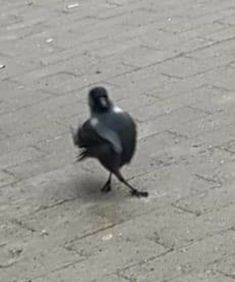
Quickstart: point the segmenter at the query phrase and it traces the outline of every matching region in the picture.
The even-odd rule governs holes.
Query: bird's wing
[[[122,147],[120,139],[117,134],[116,132],[104,125],[100,122],[99,122],[94,125],[92,125],[98,135],[103,139],[107,141],[112,145],[113,149],[117,154],[121,154],[122,152]]]
[[[75,135],[73,135],[74,144],[81,148],[83,148],[95,146],[100,144],[103,142],[104,142],[92,127],[90,123],[90,120],[87,120],[83,125],[79,127]]]
[[[77,136],[77,143],[79,147],[93,147],[99,145],[100,145],[105,142],[108,142],[116,153],[121,154],[122,150],[122,148],[121,143],[117,134],[109,128],[105,126],[100,122],[95,123],[95,124],[90,121],[92,120],[88,120],[88,121],[84,123],[82,127],[79,128]]]

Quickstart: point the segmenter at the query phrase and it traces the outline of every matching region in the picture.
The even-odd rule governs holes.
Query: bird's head
[[[112,103],[110,100],[106,89],[102,87],[93,87],[89,92],[89,97],[88,97],[90,109],[92,113],[101,113],[108,112],[112,107]]]

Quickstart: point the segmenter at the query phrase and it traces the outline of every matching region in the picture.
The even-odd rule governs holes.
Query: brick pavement
[[[194,1],[108,0],[94,1],[30,0],[6,1],[0,0],[0,78],[1,82],[0,109],[0,282],[58,282],[62,281],[103,282],[171,282],[229,282],[235,280],[235,96],[235,3],[231,0],[206,0]],[[99,190],[108,174],[94,161],[78,164],[74,163],[76,153],[69,134],[69,126],[85,119],[89,115],[86,103],[87,89],[96,84],[106,86],[114,100],[132,113],[138,123],[139,133],[138,151],[131,165],[123,171],[134,185],[149,191],[150,197],[146,199],[131,198],[123,186],[116,182],[113,191],[108,195],[102,195]]]

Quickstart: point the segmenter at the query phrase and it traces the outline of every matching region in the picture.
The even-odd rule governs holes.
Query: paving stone
[[[189,281],[196,282],[200,281],[209,282],[218,282],[222,281],[227,282],[232,282],[233,280],[234,279],[230,278],[218,273],[214,273],[209,270],[210,271],[207,271],[199,273],[194,273],[186,275],[179,276],[178,278],[174,278],[173,280],[166,280],[169,281],[184,282]]]
[[[115,281],[145,282],[190,281],[234,281],[234,237],[235,231],[234,212],[235,114],[234,107],[235,71],[234,4],[232,0],[196,1],[183,0],[179,4],[176,0],[156,1],[144,0],[34,1],[0,1],[1,8],[0,23],[0,78],[1,82],[0,105],[0,273],[1,281],[14,282]],[[122,172],[134,187],[150,192],[148,198],[133,198],[126,187],[113,178],[112,192],[103,195],[100,190],[109,174],[95,159],[75,164],[77,150],[72,143],[69,126],[79,126],[89,115],[87,92],[95,85],[106,86],[113,101],[132,114],[138,126],[138,142],[136,154],[130,165],[123,168]]]
[[[221,256],[225,256],[234,252],[234,247],[233,249],[234,231],[229,231],[224,234],[219,234],[196,243],[191,246],[176,251],[170,252],[165,255],[147,262],[140,265],[135,266],[123,271],[123,276],[130,280],[136,279],[136,281],[146,281],[147,278],[150,281],[154,281],[154,279],[163,280],[175,279],[178,276],[192,272],[193,270],[202,271],[210,270],[210,264]]]
[[[222,274],[225,279],[235,280],[234,279],[235,275],[234,270],[234,254],[230,255],[232,256],[227,256],[223,258],[216,264],[216,268],[219,273]]]

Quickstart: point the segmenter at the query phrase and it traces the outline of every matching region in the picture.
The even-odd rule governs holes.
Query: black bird
[[[89,157],[98,159],[103,166],[110,172],[109,177],[107,181],[101,190],[103,192],[109,192],[111,189],[111,178],[113,174],[130,189],[132,195],[148,197],[148,192],[143,192],[139,191],[128,183],[122,175],[120,171],[122,166],[130,162],[134,154],[136,146],[136,134],[137,136],[136,126],[133,120],[129,114],[118,107],[113,105],[112,101],[109,98],[106,89],[102,87],[96,87],[91,89],[88,95],[88,99],[91,115],[91,117],[80,127],[75,131],[71,126],[71,129],[74,145],[78,146],[81,150],[78,157],[78,161],[84,160],[84,159]]]

